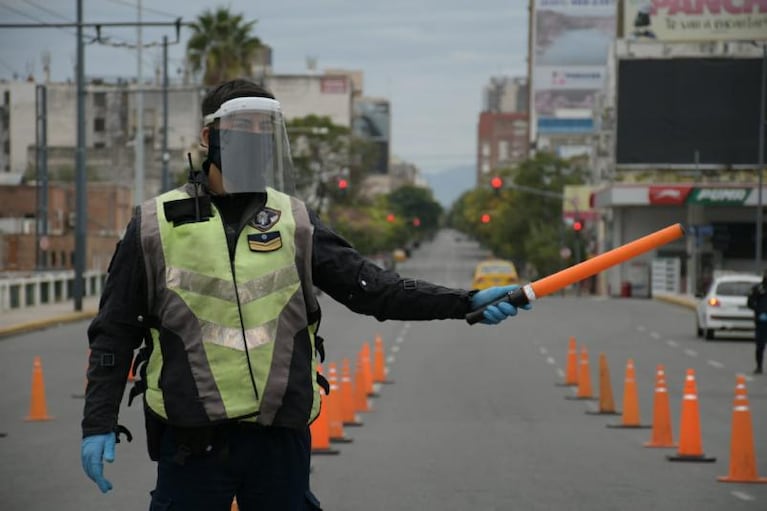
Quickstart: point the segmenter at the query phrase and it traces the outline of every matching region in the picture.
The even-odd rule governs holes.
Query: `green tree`
[[[293,119],[287,123],[287,130],[290,143],[298,195],[311,207],[322,212],[333,202],[353,204],[360,193],[360,185],[372,165],[374,145],[351,134],[349,128],[336,125],[326,116],[309,115],[305,117]],[[344,191],[338,188],[339,179],[346,179],[348,186]]]
[[[194,73],[203,72],[203,85],[214,85],[227,80],[250,75],[250,67],[256,52],[262,45],[259,38],[251,34],[257,20],[245,21],[242,14],[232,14],[228,8],[220,7],[215,10],[205,10],[190,26],[193,32],[187,44],[187,58]]]
[[[406,185],[394,190],[388,197],[388,201],[395,213],[406,221],[411,227],[411,231],[417,238],[419,233],[425,234],[437,231],[443,211],[442,207],[433,197],[431,190],[410,185]],[[416,226],[412,223],[417,218],[420,225]]]

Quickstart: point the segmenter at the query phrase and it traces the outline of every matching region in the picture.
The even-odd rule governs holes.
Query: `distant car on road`
[[[510,261],[499,259],[493,259],[480,262],[476,267],[472,285],[473,289],[483,289],[494,286],[502,286],[519,283],[519,277],[515,265]]]
[[[731,274],[717,277],[713,280],[706,294],[700,298],[697,307],[697,336],[709,340],[714,339],[715,332],[754,331],[754,312],[746,307],[747,298],[753,286],[762,281],[761,277],[749,274]]]

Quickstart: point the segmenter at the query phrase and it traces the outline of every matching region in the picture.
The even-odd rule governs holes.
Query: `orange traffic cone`
[[[30,408],[29,415],[24,419],[27,421],[46,421],[54,418],[47,414],[47,410],[44,380],[41,360],[39,356],[34,356],[31,390]]]
[[[658,365],[656,371],[656,381],[654,394],[653,413],[653,421],[651,439],[643,445],[646,447],[663,448],[677,447],[673,441],[672,428],[670,413],[670,405],[665,377],[665,370],[663,365]]]
[[[680,424],[679,447],[676,456],[668,455],[666,456],[669,461],[683,461],[714,462],[717,458],[707,457],[703,454],[702,445],[698,402],[695,375],[694,369],[688,369],[686,375],[684,387],[680,419]]]
[[[314,421],[310,424],[311,446],[311,454],[325,454],[334,455],[339,454],[339,451],[331,448],[330,443],[328,414],[325,406],[327,397],[325,394],[324,389],[320,388],[320,397],[321,401],[320,412]],[[322,367],[318,366],[318,372],[322,375]]]
[[[362,421],[357,418],[354,388],[350,371],[350,362],[348,358],[344,358],[342,362],[342,372],[340,386],[341,407],[342,417],[342,422],[344,426],[363,426]]]
[[[376,335],[374,342],[374,356],[373,379],[375,383],[386,384],[394,383],[386,378],[388,371],[385,365],[385,356],[382,338],[380,335]]]
[[[366,378],[363,367],[364,365],[360,357],[358,357],[354,380],[355,408],[356,412],[369,412],[371,410],[368,398],[366,383]]]
[[[767,478],[758,476],[756,466],[756,460],[754,451],[753,430],[745,379],[744,375],[738,375],[736,381],[735,395],[733,407],[729,475],[716,478],[718,481],[725,482],[758,483],[767,483]]]
[[[354,440],[345,436],[343,428],[341,405],[340,387],[338,381],[336,367],[335,363],[329,363],[328,368],[328,379],[330,392],[326,399],[326,410],[328,413],[329,433],[330,443],[349,443]]]
[[[605,415],[617,415],[615,408],[609,370],[605,353],[600,353],[599,360],[599,376],[600,380],[599,391],[599,407],[598,411],[587,411],[588,414]]]
[[[366,340],[363,344],[359,354],[363,371],[364,379],[364,383],[367,395],[370,397],[377,397],[378,395],[374,386],[372,362],[370,347],[369,343]]]
[[[590,377],[590,371],[588,351],[585,346],[582,346],[579,366],[578,385],[576,396],[567,396],[566,399],[587,400],[593,400],[592,389]]]
[[[230,511],[239,511],[239,508],[235,497],[231,505]]]
[[[607,427],[614,428],[649,428],[650,426],[640,424],[640,411],[638,397],[638,393],[635,376],[635,369],[632,359],[628,359],[626,367],[624,383],[623,404],[623,410],[621,423],[617,424],[608,424]]]
[[[566,370],[565,381],[559,384],[561,386],[578,386],[578,364],[576,340],[574,336],[570,336],[569,340]]]

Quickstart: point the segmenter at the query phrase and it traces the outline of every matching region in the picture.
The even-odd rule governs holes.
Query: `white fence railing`
[[[22,275],[4,274],[0,273],[0,312],[68,301],[74,299],[74,271],[59,271],[57,272],[39,272]],[[84,273],[84,297],[101,295],[106,274],[100,271],[90,271]]]

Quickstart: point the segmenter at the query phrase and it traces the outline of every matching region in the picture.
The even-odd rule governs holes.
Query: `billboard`
[[[574,110],[577,116],[591,119],[595,93],[603,87],[609,48],[615,36],[616,20],[616,0],[536,0],[534,6],[533,32],[531,53],[532,65],[532,80],[531,95],[534,133],[538,131],[540,118],[573,117]],[[548,121],[548,134],[553,125]]]
[[[662,166],[686,168],[704,167],[713,168],[736,166],[746,168],[755,166],[758,161],[758,149],[761,59],[703,58],[675,58],[671,59],[643,59],[621,60],[618,70],[616,163],[620,166]]]
[[[355,99],[352,127],[353,134],[375,144],[376,155],[373,173],[382,174],[387,174],[389,163],[390,129],[391,120],[390,105],[388,99],[364,98]]]
[[[754,40],[767,39],[767,1],[760,0],[624,0],[622,27],[623,37],[627,39],[670,41],[674,42],[730,40]]]

